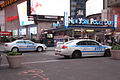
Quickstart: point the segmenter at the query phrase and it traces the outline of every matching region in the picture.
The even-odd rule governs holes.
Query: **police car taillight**
[[[9,45],[5,44],[6,47]]]
[[[64,49],[68,48],[64,45],[61,47]]]

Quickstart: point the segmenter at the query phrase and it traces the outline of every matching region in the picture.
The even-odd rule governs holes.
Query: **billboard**
[[[28,12],[31,12],[28,14],[32,15],[36,15],[51,16],[64,16],[64,12],[68,12],[69,17],[70,15],[70,0],[28,0],[28,7],[31,9],[28,9]]]
[[[92,15],[95,14],[101,13],[103,9],[103,0],[88,0],[86,3],[86,16]]]
[[[19,18],[20,24],[20,26],[31,25],[29,24],[34,24],[34,21],[28,21],[27,10],[27,1],[24,2],[17,5]]]

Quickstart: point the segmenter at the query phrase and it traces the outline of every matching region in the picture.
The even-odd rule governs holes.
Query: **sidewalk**
[[[4,50],[3,46],[4,45],[0,44],[0,52],[3,52]]]
[[[47,49],[45,50],[50,51],[54,51],[55,49],[55,47],[47,47]],[[4,52],[3,44],[2,46],[0,43],[0,52]]]
[[[55,47],[47,47],[47,49],[45,50],[50,51],[54,51],[55,49]]]

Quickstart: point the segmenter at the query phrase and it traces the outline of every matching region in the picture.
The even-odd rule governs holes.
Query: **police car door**
[[[16,44],[19,49],[19,51],[24,51],[26,47],[25,42],[23,41],[17,41]]]
[[[76,47],[80,49],[79,50],[82,52],[82,56],[85,56],[92,55],[94,48],[95,47],[90,47],[92,46],[87,44],[90,42],[86,41],[82,41],[78,42]]]
[[[29,41],[26,40],[25,43],[26,47],[26,51],[31,51],[36,50],[36,46],[33,42]]]
[[[90,54],[91,55],[98,55],[102,53],[104,53],[104,48],[98,43],[94,41],[88,41],[88,45],[90,49],[89,48]]]

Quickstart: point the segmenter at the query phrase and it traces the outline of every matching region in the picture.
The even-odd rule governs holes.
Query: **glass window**
[[[24,44],[24,41],[17,41],[16,43],[20,44]]]
[[[94,41],[81,41],[76,44],[78,45],[98,45],[100,44]]]
[[[78,45],[87,45],[87,41],[81,41],[76,44]]]
[[[88,41],[88,45],[100,45],[96,42],[92,41]]]
[[[25,41],[26,44],[33,44],[33,42],[31,41]]]

